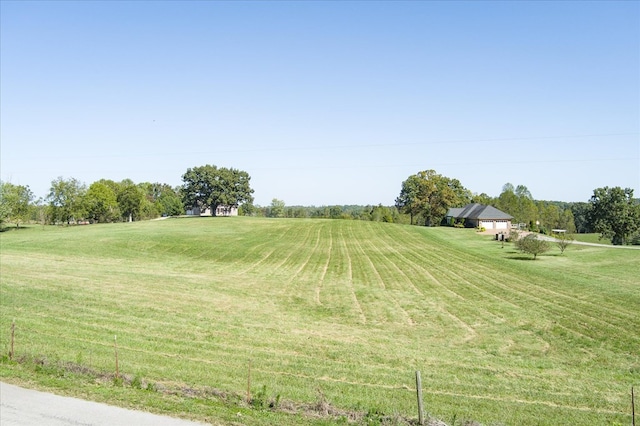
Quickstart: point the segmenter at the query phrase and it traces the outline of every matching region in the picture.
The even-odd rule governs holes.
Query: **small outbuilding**
[[[476,203],[472,203],[460,208],[450,208],[445,217],[446,222],[451,225],[458,223],[463,223],[465,227],[473,227],[484,228],[487,230],[498,230],[507,231],[511,229],[511,222],[513,217],[499,210],[492,206]]]

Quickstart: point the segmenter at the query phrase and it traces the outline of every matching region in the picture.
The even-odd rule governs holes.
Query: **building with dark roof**
[[[484,228],[487,230],[502,230],[507,231],[511,229],[511,221],[513,217],[499,210],[492,206],[475,203],[459,208],[450,208],[444,219],[451,225],[455,223],[463,223],[465,227],[473,227]]]

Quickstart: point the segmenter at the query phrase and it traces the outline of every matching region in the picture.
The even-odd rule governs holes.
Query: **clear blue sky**
[[[181,175],[190,167],[208,164],[243,169],[251,175],[257,205],[268,205],[274,197],[290,205],[377,204],[392,205],[405,178],[427,168],[460,181],[472,192],[498,196],[504,183],[525,184],[537,200],[588,201],[595,188],[606,186],[630,187],[640,196],[640,2],[363,2],[204,2],[139,1],[135,2],[1,1],[0,179],[30,186],[36,195],[45,197],[52,180],[59,176],[76,178],[88,184],[100,178],[181,184]]]

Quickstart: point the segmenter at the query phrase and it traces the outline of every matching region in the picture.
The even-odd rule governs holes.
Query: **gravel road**
[[[570,244],[589,246],[608,248],[619,249],[625,249],[640,250],[640,246],[635,245],[614,245],[594,243],[575,241],[574,239]],[[538,238],[551,242],[556,242],[559,241],[555,238],[543,235],[538,235]]]
[[[120,425],[133,426],[195,426],[204,424],[174,418],[120,408],[100,403],[86,401],[75,398],[65,397],[27,389],[0,382],[0,426],[116,426]]]

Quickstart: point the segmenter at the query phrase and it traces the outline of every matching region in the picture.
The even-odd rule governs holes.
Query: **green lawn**
[[[421,370],[426,411],[446,422],[469,418],[488,425],[631,424],[630,386],[640,386],[640,251],[572,245],[562,256],[556,247],[535,261],[472,230],[407,226],[359,221],[241,218],[201,218],[75,227],[36,227],[0,233],[0,335],[7,354],[11,322],[16,321],[15,358],[39,358],[32,362],[0,364],[1,379],[104,401],[224,424],[293,424],[334,422],[340,414],[369,413],[371,421],[380,413],[394,417],[417,417],[414,371]],[[137,376],[161,392],[114,386],[102,373],[115,371],[114,336],[118,339],[119,370],[129,378]],[[249,362],[253,398],[264,388],[269,398],[280,396],[280,410],[250,409],[241,401],[247,391]],[[89,369],[95,377],[91,380],[58,366],[71,364]],[[337,412],[336,416],[311,415],[329,407]]]
[[[596,233],[580,234],[576,233],[571,235],[576,241],[583,242],[600,244],[611,245],[611,241],[607,239],[600,239],[600,234]]]

